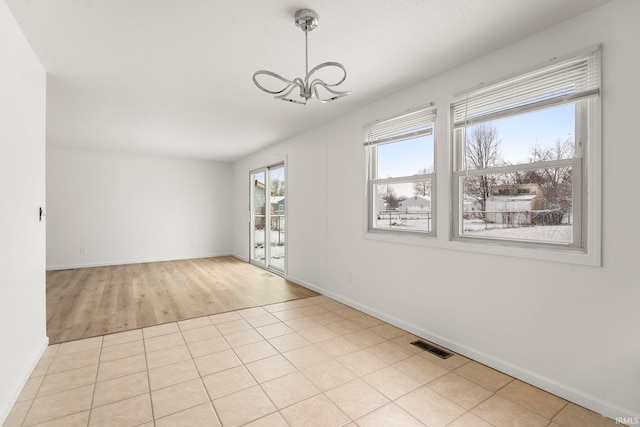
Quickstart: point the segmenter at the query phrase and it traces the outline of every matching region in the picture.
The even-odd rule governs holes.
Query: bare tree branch
[[[467,135],[465,143],[465,160],[468,169],[482,169],[490,167],[498,166],[503,163],[500,149],[501,141],[497,136],[497,131],[494,125],[487,123],[473,127]],[[496,184],[495,179],[487,175],[468,177],[465,181],[465,192],[473,197],[480,202],[482,211],[486,211],[486,202],[491,193],[491,188]]]

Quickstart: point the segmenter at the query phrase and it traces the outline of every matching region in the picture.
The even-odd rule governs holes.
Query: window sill
[[[437,237],[433,234],[417,235],[417,233],[399,233],[379,232],[366,230],[362,237],[367,240],[377,241],[400,244],[407,244],[433,248],[486,254],[560,263],[598,267],[602,266],[600,252],[593,251],[586,253],[581,250],[567,248],[539,247],[526,246],[511,242],[478,240],[462,239],[449,240]]]

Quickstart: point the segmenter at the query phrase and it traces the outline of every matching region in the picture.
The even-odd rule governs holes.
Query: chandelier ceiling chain
[[[309,71],[308,58],[308,33],[317,27],[318,23],[318,16],[315,11],[308,9],[299,9],[294,16],[295,24],[303,30],[305,34],[305,75],[304,79],[297,77],[293,80],[287,79],[273,72],[265,70],[259,70],[254,73],[253,80],[256,86],[265,92],[275,95],[274,98],[294,103],[305,105],[310,98],[316,98],[323,103],[332,101],[350,94],[350,91],[338,91],[331,89],[341,84],[346,78],[347,73],[343,65],[337,62],[325,62],[318,65]],[[331,67],[339,69],[342,73],[342,78],[335,83],[330,84],[319,78],[310,79],[317,71]],[[266,88],[258,82],[257,76],[264,75],[276,78],[286,85],[281,90],[271,90]],[[323,97],[321,95],[323,88],[327,94]]]

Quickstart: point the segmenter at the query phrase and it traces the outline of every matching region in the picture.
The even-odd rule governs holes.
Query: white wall
[[[47,343],[45,309],[45,222],[39,222],[38,208],[45,205],[45,126],[46,80],[45,73],[12,16],[5,2],[0,2],[0,108],[0,363],[0,425],[4,421]]]
[[[640,415],[640,288],[637,277],[637,178],[633,175],[640,155],[637,124],[639,91],[636,83],[640,62],[638,50],[640,3],[634,0],[618,0],[488,55],[484,56],[313,130],[274,146],[234,164],[234,209],[246,209],[248,198],[248,169],[271,157],[287,156],[289,169],[289,277],[443,345],[611,417]],[[450,184],[445,175],[450,166],[448,110],[453,94],[540,64],[553,57],[569,54],[597,43],[603,44],[603,139],[602,268],[468,251],[448,240],[448,203],[439,204],[438,240],[431,247],[364,239],[364,156],[362,146],[363,124],[433,101],[439,109],[436,136],[439,145],[437,167],[444,175],[436,182],[440,201],[450,199]],[[234,253],[247,255],[247,223],[244,215],[236,215],[234,226]],[[352,282],[347,281],[346,271],[352,271]],[[426,271],[433,278],[424,280]]]
[[[47,268],[53,269],[227,255],[231,253],[231,165],[226,163],[86,151],[47,147]],[[86,248],[86,254],[81,254],[81,248]]]
[[[287,248],[286,260],[288,273],[288,278],[304,285],[313,286],[325,283],[326,265],[325,215],[326,197],[326,146],[325,141],[326,137],[324,129],[316,129],[308,132],[289,143],[284,143],[267,152],[256,154],[234,163],[233,168],[234,215],[233,230],[233,252],[235,256],[245,260],[249,260],[249,226],[248,219],[249,203],[250,171],[262,167],[285,161],[286,210],[287,214],[286,228]]]

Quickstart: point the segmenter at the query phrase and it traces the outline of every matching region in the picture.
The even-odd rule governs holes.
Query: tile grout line
[[[559,425],[564,426],[564,425],[557,421],[554,421],[554,418],[558,416],[565,408],[569,406],[571,402],[565,399],[562,400],[565,400],[565,403],[560,409],[557,413],[555,413],[551,419],[551,424],[555,423]]]
[[[371,387],[387,399],[389,402],[362,415],[355,420],[351,420],[354,422],[374,412],[387,405],[392,404],[396,405],[398,408],[421,424],[425,425],[413,415],[408,412],[402,407],[396,403],[396,401],[422,388],[426,387],[431,390],[428,386],[428,384],[450,373],[452,371],[446,368],[448,372],[424,384],[420,384],[420,386],[405,393],[393,399],[385,395],[382,391],[378,390],[372,385],[367,382],[364,377],[381,371],[389,367],[392,367],[396,369],[395,364],[405,360],[407,360],[419,354],[420,353],[415,353],[405,358],[399,360],[393,363],[389,363],[381,359],[376,355],[369,352],[373,356],[381,360],[387,364],[385,366],[363,375],[359,376],[354,372],[357,378],[344,384],[348,384],[355,381],[360,380]],[[374,344],[355,351],[365,350],[379,344]],[[379,345],[385,342],[392,342],[392,340],[384,338],[386,339]],[[329,391],[345,385],[343,384],[326,391]],[[341,365],[346,369],[352,372],[348,367]],[[371,328],[365,328],[361,330],[368,330]],[[446,399],[451,400],[444,396],[440,395]],[[408,376],[410,376],[402,371],[401,372]],[[341,361],[335,360],[339,363]],[[376,332],[370,331],[370,332],[374,333]]]
[[[341,409],[336,404],[326,393],[331,390],[340,386],[337,386],[327,390],[322,390],[318,388],[319,392],[309,398],[315,397],[321,395],[325,397],[330,402],[343,414],[349,419],[349,423],[357,421],[348,415]],[[295,367],[297,373],[298,373],[313,384],[309,378],[304,374],[303,369],[299,368],[290,361],[284,353],[277,349],[275,350],[279,352],[279,354]],[[309,341],[310,344],[305,347],[317,347],[318,342],[323,342],[329,340],[322,340],[317,342]],[[329,354],[326,354],[333,360],[334,360],[346,369],[351,372],[348,368],[344,366],[334,357]],[[293,309],[302,314],[302,318],[303,317],[309,318],[315,314],[305,314],[294,308]],[[347,384],[361,379],[356,373],[356,378],[348,382],[344,384]],[[282,409],[286,409],[301,402],[296,402],[289,405]],[[271,381],[283,377],[290,374],[286,374],[278,377],[268,381]],[[266,392],[261,384],[259,384],[267,396],[271,401],[271,399]],[[305,338],[299,331],[294,330],[295,333]],[[279,410],[273,401],[272,402],[277,409],[277,412],[282,413],[280,408]],[[285,321],[280,320],[280,322],[286,325]],[[318,325],[324,327],[326,325],[319,324]],[[292,349],[288,351],[294,351],[297,349]],[[313,329],[311,328],[303,329],[304,330]],[[322,349],[318,348],[319,351],[323,351]],[[339,334],[337,337],[333,337],[335,338],[339,337]],[[264,339],[268,342],[268,339]],[[317,386],[313,385],[317,388]],[[368,413],[363,415],[367,415]]]
[[[29,409],[25,412],[25,415],[20,424],[22,426],[24,426],[26,420],[36,400],[37,399],[45,379],[52,363],[59,350],[60,345],[56,343],[57,347],[55,353],[50,357],[51,361],[47,367],[44,374],[43,373],[42,379],[34,397],[31,401],[29,405]]]
[[[47,373],[51,364],[48,365],[46,369],[39,386],[34,396],[31,400],[29,404],[29,406],[23,418],[20,423],[20,426],[23,427],[28,416],[37,398],[45,378],[46,378]],[[55,354],[51,356],[51,359],[55,358]],[[56,354],[59,348],[59,344],[57,349],[56,350]],[[54,361],[53,360],[50,362],[52,363]]]
[[[90,401],[88,418],[87,421],[87,426],[89,426],[93,412],[93,404],[95,397],[96,390],[98,381],[98,375],[100,370],[100,366],[104,344],[104,334],[100,341],[100,347],[96,369],[96,371],[93,385],[93,389]]]
[[[203,377],[195,361],[193,354],[187,342],[184,337],[183,331],[178,323],[178,328],[179,328],[184,341],[185,341],[185,345],[190,356],[190,360],[193,364],[195,368],[198,375],[198,378],[203,389],[208,398],[208,402],[210,405],[220,425],[222,426],[222,422],[219,415],[214,406],[213,401],[205,384],[204,385]],[[200,316],[205,317],[210,321],[211,325],[220,335],[224,341],[224,338],[216,326],[209,318],[209,316]],[[201,404],[190,407],[177,412],[177,413],[202,405]],[[155,416],[154,418],[154,426],[155,424]]]
[[[49,374],[50,367],[53,363],[55,357],[58,356],[58,351],[60,347],[60,344],[53,344],[58,346],[55,354],[50,357],[51,362],[47,368],[46,373],[41,377],[43,378],[38,388],[36,395],[32,400],[28,410],[25,414],[25,416],[20,425],[24,427],[27,418],[36,399],[40,398],[38,395],[46,378]],[[90,417],[91,411],[91,407],[95,390],[95,386],[97,382],[97,377],[100,353],[98,359],[98,363],[96,366],[96,371],[93,384],[90,384],[72,387],[67,389],[60,390],[54,393],[51,393],[40,397],[47,397],[84,387],[89,385],[93,385],[92,395],[89,407],[86,411],[88,411]],[[84,412],[86,410],[79,410],[81,411],[74,412],[57,417],[45,420],[35,425],[40,424],[62,419],[66,417]],[[85,367],[76,368],[75,367],[69,369],[51,374],[51,375],[62,374],[78,369],[81,369]],[[74,352],[59,356],[71,355],[75,353],[79,353],[83,351],[88,351],[87,349]],[[101,339],[100,354],[102,347],[102,341]],[[89,424],[89,420],[87,420],[87,425]]]
[[[260,383],[255,376],[246,366],[245,362],[239,357],[234,348],[227,342],[231,349],[238,358],[242,364],[245,369],[253,379],[257,385],[272,404],[276,411],[259,418],[250,421],[246,424],[253,422],[271,415],[277,413],[289,424],[286,420],[282,414],[282,410],[301,402],[296,402],[281,409],[277,406],[273,400],[269,395],[264,388],[263,384],[286,376],[292,373],[284,374],[264,382],[265,383]],[[278,349],[274,347],[278,354],[282,357],[296,369],[295,373],[299,373],[306,379],[310,381],[299,368],[292,363],[286,356],[285,354]],[[245,317],[241,315],[246,322],[250,324],[251,328],[263,338],[261,339],[269,344],[269,339],[263,336]],[[325,392],[319,389],[319,393],[318,393],[310,397],[314,397],[319,395],[323,395],[333,403],[325,393]],[[273,356],[269,356],[267,357],[261,358],[254,361],[250,362],[251,363],[268,358]],[[278,318],[278,322],[286,325],[285,321]],[[344,414],[351,422],[355,422],[351,418]],[[292,329],[294,333],[300,335],[299,332]],[[303,318],[308,316],[301,313]],[[314,343],[310,342],[310,345],[315,345]],[[290,306],[290,309],[296,309]],[[269,314],[274,315],[270,311]],[[343,411],[338,408],[342,413]],[[300,312],[297,309],[296,312]],[[223,336],[223,339],[227,340]],[[292,349],[291,351],[296,350]],[[272,347],[274,346],[270,344]],[[242,390],[246,390],[246,388]]]
[[[242,425],[245,425],[261,419],[271,415],[277,413],[289,424],[286,420],[282,414],[280,409],[275,403],[252,372],[247,368],[246,364],[239,356],[236,352],[234,348],[229,344],[223,336],[223,338],[227,343],[238,359],[242,364],[243,367],[253,379],[262,392],[272,404],[276,411],[245,423]],[[262,337],[264,341],[268,342],[268,341],[250,322],[239,313],[238,313],[246,322],[250,324],[251,328]],[[279,350],[274,347],[278,354],[279,355],[286,358]],[[273,356],[270,356],[250,362],[251,363],[265,359]],[[280,378],[286,375],[275,378],[274,379]],[[252,387],[249,387],[242,390],[245,390]],[[279,318],[278,321],[283,323]],[[272,316],[274,314],[269,312]],[[233,394],[232,393],[226,396]],[[265,309],[267,312],[269,311]]]
[[[154,409],[153,400],[153,396],[151,388],[150,371],[148,363],[146,345],[146,340],[145,340],[143,328],[140,328],[141,332],[143,351],[145,362],[147,381],[149,392],[149,401],[151,409],[152,422],[155,427],[156,423],[155,413]]]

